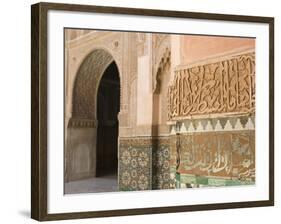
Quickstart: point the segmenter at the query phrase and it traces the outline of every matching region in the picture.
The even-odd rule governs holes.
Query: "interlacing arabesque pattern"
[[[152,171],[153,169],[152,178],[152,189],[169,189],[171,180],[170,179],[170,149],[169,145],[161,145],[159,146],[154,148],[153,151],[153,157],[152,155],[153,161],[153,166]]]
[[[151,154],[152,150],[151,146],[142,147],[138,146],[130,146],[128,147],[124,145],[120,144],[119,155],[120,155],[119,170],[119,189],[127,191],[134,190],[147,190],[151,188]]]
[[[119,158],[120,158],[119,165],[119,186],[120,190],[137,190],[160,189],[170,189],[170,159],[169,138],[154,138],[148,137],[146,138],[132,138],[120,139]]]

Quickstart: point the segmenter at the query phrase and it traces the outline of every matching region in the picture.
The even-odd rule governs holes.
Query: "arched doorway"
[[[117,179],[118,163],[118,114],[120,110],[120,82],[118,69],[116,63],[112,62],[107,68],[104,73],[102,77],[98,88],[97,99],[97,118],[98,122],[97,135],[97,155],[96,176],[99,177],[106,176],[110,176]]]
[[[65,153],[65,193],[81,193],[118,191],[117,178],[117,174],[118,160],[117,156],[118,148],[118,123],[117,116],[120,106],[120,81],[119,74],[121,76],[117,67],[117,63],[114,59],[111,53],[103,49],[95,49],[85,57],[78,70],[73,84],[71,116],[67,124],[66,144]],[[112,175],[108,178],[108,174]]]

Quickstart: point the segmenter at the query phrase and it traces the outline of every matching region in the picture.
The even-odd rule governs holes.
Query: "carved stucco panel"
[[[91,119],[96,119],[96,99],[99,82],[105,69],[113,60],[112,56],[103,50],[94,50],[83,62],[79,70],[74,84],[73,93],[73,100],[72,117],[78,118]]]
[[[227,59],[220,60],[214,63],[207,64],[203,64],[185,69],[183,68],[177,71],[172,84],[168,90],[168,96],[169,104],[168,113],[170,119],[180,119],[184,117],[193,116],[213,114],[250,114],[255,112],[255,53],[254,52],[231,56]]]
[[[133,101],[137,100],[132,98],[132,94],[136,97],[136,86],[133,84],[136,83],[137,75],[137,56],[138,58],[137,51],[137,33],[125,33],[123,37],[123,42],[125,43],[123,49],[123,78],[122,83],[123,89],[121,93],[122,100],[122,104],[120,105],[119,122],[120,127],[132,127],[136,121],[134,121],[134,117],[136,114],[135,108],[132,107]]]

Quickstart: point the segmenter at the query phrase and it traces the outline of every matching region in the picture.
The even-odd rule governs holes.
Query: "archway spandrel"
[[[73,88],[72,117],[78,118],[91,119],[96,119],[96,98],[98,85],[102,75],[105,70],[110,63],[114,60],[111,54],[101,49],[97,49],[90,53],[81,65],[76,76],[75,82]]]
[[[72,109],[73,104],[72,99],[73,101],[73,91],[77,76],[82,65],[91,53],[97,50],[102,50],[108,53],[112,57],[112,61],[114,60],[117,65],[119,71],[121,84],[123,86],[124,80],[123,76],[124,72],[123,65],[124,52],[121,50],[123,46],[124,42],[122,36],[122,32],[118,32],[117,34],[112,35],[112,32],[103,32],[107,35],[93,32],[89,36],[89,34],[82,38],[80,38],[68,46],[68,50],[69,56],[68,54],[69,61],[68,68],[68,74],[65,75],[68,76],[68,86],[70,87],[69,96],[70,101],[68,105],[72,105],[68,109],[69,114],[72,114],[73,108]],[[121,88],[121,105],[124,104],[123,94]],[[108,66],[104,65],[104,70]],[[108,65],[111,63],[109,62],[106,64]]]
[[[114,33],[106,31],[102,32],[98,31],[100,32],[94,32],[89,35],[80,38],[73,43],[69,44],[69,48],[71,52],[71,54],[75,56],[76,63],[75,68],[74,68],[76,72],[74,73],[76,74],[80,66],[90,53],[96,49],[102,49],[106,51],[113,56],[117,65],[118,65],[119,70],[121,71],[122,59],[122,51],[121,51],[123,44],[122,33],[120,32]]]

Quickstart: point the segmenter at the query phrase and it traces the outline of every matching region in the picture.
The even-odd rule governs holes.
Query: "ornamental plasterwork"
[[[121,51],[123,56],[123,64],[124,64],[122,72],[123,79],[121,85],[121,99],[122,101],[120,107],[120,111],[118,117],[120,127],[128,127],[135,123],[136,117],[136,113],[134,112],[136,109],[134,105],[136,100],[136,93],[137,63],[137,33],[123,33],[122,40],[124,45]]]
[[[92,108],[96,108],[96,96],[99,82],[105,69],[113,60],[112,56],[103,50],[95,50],[85,59],[82,65],[79,70],[74,84],[73,93],[73,102],[72,115],[74,118],[95,119],[96,117],[96,110]]]
[[[129,80],[132,77],[136,77],[137,68],[137,53],[135,48],[137,48],[131,44],[136,44],[135,42],[136,35],[134,34],[123,32],[118,33],[106,32],[93,32],[92,35],[86,35],[84,41],[83,37],[76,41],[72,41],[69,45],[72,51],[76,56],[76,50],[82,51],[84,56],[85,55],[89,54],[93,51],[93,47],[98,50],[99,49],[109,53],[108,55],[112,54],[112,59],[116,62],[119,72],[121,85],[120,88],[120,109],[121,109],[120,113],[124,113],[128,110],[129,98],[129,94],[128,90]],[[98,64],[99,71],[93,66],[89,65],[90,67],[87,68],[88,72],[92,76],[99,76],[103,73],[107,66],[103,66],[103,72],[100,66]],[[79,71],[77,73],[76,77],[78,77],[81,70],[82,65],[87,59],[82,58],[80,59],[75,58],[77,64],[81,63]],[[101,77],[87,77],[91,79],[89,80],[86,79],[84,84],[87,86],[91,83],[93,84],[90,80],[94,79],[96,81]],[[105,65],[108,61],[106,55],[104,59],[99,56],[94,59],[98,59],[99,61],[104,60],[103,64]],[[86,95],[91,95],[90,92],[94,93],[97,89],[94,85],[93,87],[84,97],[91,97]],[[76,82],[80,78],[76,78],[76,80],[73,80],[74,85],[73,89],[75,88]],[[85,100],[84,104],[89,104],[93,105],[91,99],[89,103]],[[101,62],[93,61],[94,65]],[[81,116],[85,118],[86,117],[85,112]],[[89,116],[93,119],[93,113]],[[79,94],[83,91],[81,87]],[[73,99],[78,97],[73,95]],[[131,66],[122,66],[126,64]],[[78,62],[82,60],[83,59],[83,62]],[[78,55],[82,55],[79,52]],[[91,66],[94,70],[91,70]],[[73,111],[77,110],[73,108]],[[75,113],[77,117],[77,113],[73,112]]]
[[[129,77],[130,83],[136,79],[137,78],[138,62],[138,54],[137,49],[136,51],[138,45],[137,40],[137,34],[135,33],[130,33],[129,38],[130,46],[128,50],[130,55],[129,54],[130,64],[129,62],[130,69],[130,73]]]
[[[219,60],[217,62],[213,63],[202,64],[197,66],[184,68],[177,70],[172,84],[168,89],[168,115],[169,119],[180,119],[185,117],[215,114],[250,114],[255,112],[255,53],[251,52],[238,55],[232,56],[227,59]]]
[[[156,73],[153,74],[153,92],[155,93],[159,93],[162,77],[160,76],[164,75],[165,72],[168,72],[169,74],[170,64],[170,59],[171,53],[169,49],[167,47],[166,50],[163,54],[161,59],[157,67],[157,69]]]
[[[123,47],[123,40],[122,36],[125,34],[121,33],[114,33],[105,31],[103,32],[92,32],[82,37],[77,40],[74,40],[68,43],[67,46],[69,50],[69,56],[72,61],[76,63],[77,69],[77,73],[82,64],[88,55],[93,51],[97,49],[101,49],[106,51],[111,54],[115,61],[119,70],[119,73],[122,74],[123,68],[123,58],[124,56],[121,50]],[[121,81],[123,79],[120,74]]]
[[[137,33],[137,48],[138,56],[142,56],[147,54],[148,53],[148,49],[147,49],[148,47],[147,38],[148,40],[147,35],[146,33]]]
[[[130,81],[130,98],[129,100],[130,104],[129,111],[130,109],[130,127],[135,127],[137,122],[137,80],[135,79]]]
[[[153,92],[157,91],[157,84],[159,77],[156,77],[165,69],[166,65],[170,63],[171,50],[170,36],[166,34],[153,34],[152,37],[152,45],[153,49],[152,54],[153,62],[152,73],[152,86]]]
[[[152,41],[153,49],[160,49],[160,47],[165,40],[165,39],[169,37],[169,35],[167,34],[153,34],[152,37]]]

